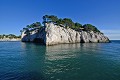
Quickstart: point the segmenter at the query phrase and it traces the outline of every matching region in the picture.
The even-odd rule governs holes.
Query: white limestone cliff
[[[24,42],[37,42],[44,43],[46,45],[51,45],[63,43],[81,43],[86,42],[84,43],[89,42],[87,43],[93,42],[97,42],[95,43],[102,42],[109,42],[109,41],[108,37],[104,36],[104,34],[96,32],[96,33],[92,31],[91,32],[81,31],[83,30],[79,31],[80,32],[74,30],[70,28],[68,28],[66,29],[63,25],[63,27],[56,25],[52,23],[46,23],[44,28],[40,29],[41,30],[37,29],[33,30],[29,32],[29,34],[25,32],[22,32],[22,39],[20,39]]]

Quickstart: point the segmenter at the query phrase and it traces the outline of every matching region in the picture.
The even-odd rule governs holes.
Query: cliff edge
[[[42,43],[46,45],[51,45],[65,43],[94,43],[92,42],[97,43],[102,42],[107,43],[105,42],[110,42],[108,38],[109,37],[104,36],[104,34],[100,32],[87,31],[79,30],[81,31],[76,31],[68,27],[67,29],[66,27],[59,25],[57,25],[51,22],[52,23],[45,23],[44,27],[43,27],[39,29],[37,29],[37,28],[30,31],[23,31],[21,37],[21,41],[24,42],[37,42]]]

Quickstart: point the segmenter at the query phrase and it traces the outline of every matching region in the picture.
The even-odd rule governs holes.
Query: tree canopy
[[[26,26],[26,28],[30,28],[28,29],[33,28],[40,28],[41,27],[41,23],[40,22],[36,22],[32,24]]]
[[[43,17],[43,23],[46,22],[52,22],[56,23],[58,20],[57,16],[51,15],[46,15],[44,16]]]
[[[83,25],[83,26],[85,30],[85,31],[89,31],[100,32],[96,27],[90,24],[87,24]]]
[[[51,23],[56,23],[58,25],[62,25],[66,27],[67,28],[68,27],[78,31],[80,30],[89,31],[100,32],[96,27],[91,24],[85,24],[83,25],[77,22],[74,23],[72,20],[73,19],[67,18],[62,18],[64,19],[60,18],[56,17],[58,16],[50,15],[47,15],[43,16],[43,23],[47,22],[48,23],[53,22]]]
[[[69,28],[73,29],[77,31],[83,31],[81,30],[88,31],[100,32],[96,27],[91,24],[85,24],[83,25],[77,22],[73,22],[72,19],[68,18],[62,18],[64,19],[60,18],[56,17],[58,16],[52,15],[44,15],[43,18],[43,24],[46,23],[54,23],[56,25],[60,25],[62,27]],[[35,23],[28,25],[24,28],[22,29],[25,30],[27,32],[31,30],[32,29],[39,28],[43,27],[42,26],[40,22],[35,22]]]
[[[34,23],[33,23],[29,25],[28,25],[21,30],[19,31],[21,32],[25,31],[26,33],[30,33],[28,32],[34,29],[40,29],[42,26],[40,22],[36,22]]]

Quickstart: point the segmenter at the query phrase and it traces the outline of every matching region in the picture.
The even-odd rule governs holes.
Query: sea
[[[0,80],[120,80],[120,41],[118,40],[112,40],[111,43],[86,43],[66,44],[61,44],[57,45],[49,46],[42,45],[38,43],[34,43],[14,42],[0,42]]]

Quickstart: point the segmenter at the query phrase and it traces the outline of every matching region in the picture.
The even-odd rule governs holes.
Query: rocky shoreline
[[[104,36],[104,34],[103,33],[90,31],[89,32],[85,31],[76,31],[70,28],[60,27],[62,26],[56,25],[53,23],[46,23],[44,27],[41,29],[36,29],[26,33],[26,31],[23,31],[21,37],[21,41],[24,42],[37,42],[42,43],[48,46],[49,45],[61,44],[66,43],[98,43],[102,42],[106,43],[111,41],[107,38],[109,37]]]

